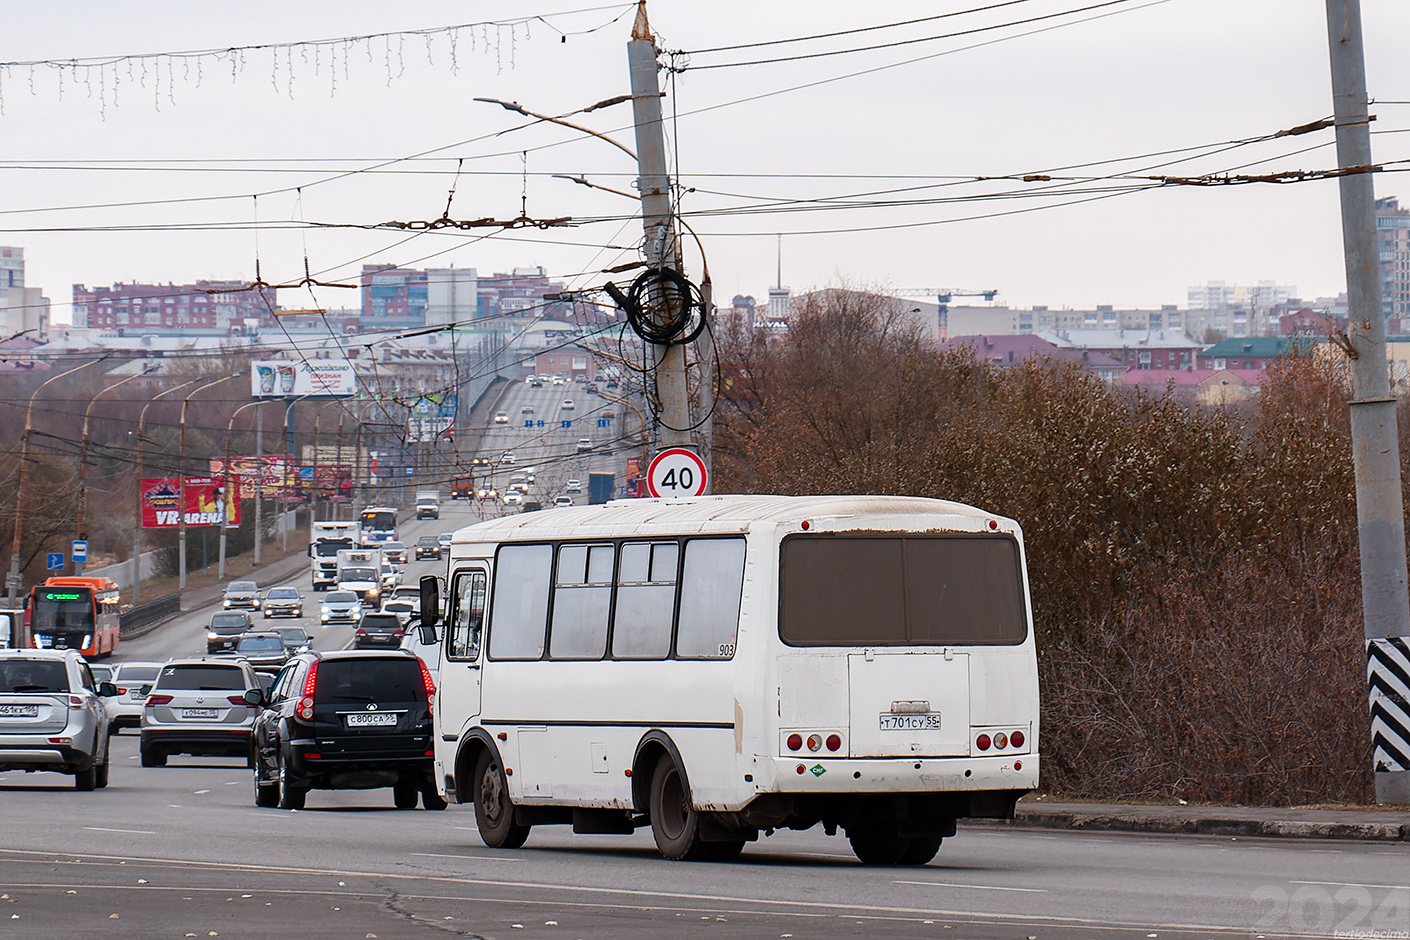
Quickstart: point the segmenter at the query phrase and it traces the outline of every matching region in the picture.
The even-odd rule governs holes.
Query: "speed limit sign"
[[[653,459],[648,468],[647,479],[648,490],[653,497],[673,497],[696,496],[705,493],[707,482],[707,471],[704,463],[698,454],[686,448],[675,447],[664,450]]]

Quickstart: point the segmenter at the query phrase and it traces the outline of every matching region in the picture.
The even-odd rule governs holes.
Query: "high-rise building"
[[[73,327],[110,330],[123,334],[208,331],[225,333],[243,330],[247,321],[253,320],[264,326],[273,326],[278,297],[274,289],[249,290],[247,282],[198,280],[193,285],[121,283],[88,289],[82,284],[73,285]]]
[[[1383,309],[1387,318],[1410,316],[1410,209],[1400,209],[1396,196],[1376,200],[1375,207],[1383,297]]]
[[[364,328],[382,329],[425,325],[428,300],[428,279],[426,271],[399,268],[393,265],[363,265],[361,277],[362,293],[362,310],[361,323]]]
[[[1227,284],[1222,281],[1210,281],[1203,285],[1189,286],[1187,293],[1187,307],[1192,310],[1221,311],[1237,307],[1266,309],[1286,301],[1296,293],[1296,286],[1282,285],[1266,280],[1248,285]]]
[[[0,341],[22,334],[34,339],[46,339],[49,331],[50,301],[39,288],[25,286],[24,249],[19,247],[0,247]]]
[[[463,324],[475,318],[477,309],[478,280],[475,268],[427,269],[427,305],[425,313],[425,321],[428,326]]]

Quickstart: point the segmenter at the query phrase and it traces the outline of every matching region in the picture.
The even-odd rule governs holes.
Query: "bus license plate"
[[[217,709],[211,708],[186,708],[182,710],[182,717],[186,719],[212,719],[217,718],[219,713]]]
[[[31,718],[38,717],[39,710],[37,705],[0,705],[0,717],[24,717]]]
[[[349,727],[356,726],[395,726],[398,722],[398,716],[394,714],[376,713],[367,713],[363,714],[346,714],[346,723]]]
[[[880,717],[880,730],[922,731],[927,730],[939,730],[941,726],[941,717],[940,713],[916,714],[904,714],[882,713]]]

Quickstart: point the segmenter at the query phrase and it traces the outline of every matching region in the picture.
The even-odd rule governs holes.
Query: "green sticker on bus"
[[[819,763],[810,768],[810,772],[816,777],[820,777],[827,772],[825,767]]]

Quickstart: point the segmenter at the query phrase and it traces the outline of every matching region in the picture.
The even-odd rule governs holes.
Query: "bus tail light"
[[[828,736],[825,743],[827,748],[830,752],[835,752],[839,750],[842,742],[840,736],[834,733]]]
[[[809,750],[815,752],[821,750],[823,743],[822,735],[814,734],[810,734],[807,740],[807,746]]]
[[[786,743],[789,750],[796,751],[802,747],[803,741],[802,736],[797,733],[792,733],[787,739]]]
[[[306,721],[311,721],[314,716],[314,702],[311,695],[306,695],[298,701],[297,710],[298,717]]]
[[[149,707],[169,704],[173,699],[171,695],[154,694],[150,694],[144,704]]]
[[[1008,743],[1008,736],[1002,732],[994,734],[993,742],[996,749],[1004,749]]]
[[[1025,736],[1021,730],[1015,730],[1010,737],[1010,741],[1013,747],[1017,748],[1021,748],[1024,746]]]
[[[991,745],[991,740],[988,734],[981,733],[976,739],[975,743],[978,750],[983,751],[987,751]]]

